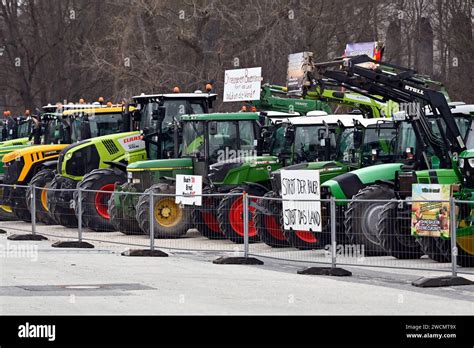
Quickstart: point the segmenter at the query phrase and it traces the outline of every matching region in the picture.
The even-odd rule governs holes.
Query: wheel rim
[[[237,197],[231,205],[229,214],[230,218],[229,220],[231,228],[240,236],[244,236],[244,227],[243,210],[243,206],[242,197]],[[257,235],[257,232],[252,219],[249,218],[249,227],[248,231],[249,237],[253,237]],[[249,212],[253,214],[255,210],[255,208],[249,205]]]
[[[265,231],[267,232],[274,238],[281,241],[285,240],[281,227],[277,222],[276,218],[274,216],[266,215],[264,217],[265,227]]]
[[[364,212],[362,216],[362,221],[358,222],[362,225],[361,226],[364,234],[369,241],[375,244],[379,244],[379,241],[377,237],[377,232],[376,227],[379,213],[382,209],[384,205],[378,204],[372,204],[367,207]]]
[[[474,256],[474,235],[469,235],[465,236],[457,237],[457,243],[459,247],[467,253]]]
[[[172,227],[176,225],[182,220],[183,212],[179,205],[177,205],[173,199],[168,197],[159,200],[155,203],[154,208],[154,214],[155,222],[162,226],[168,227]]]
[[[294,231],[295,236],[306,243],[317,243],[318,240],[317,239],[313,233],[308,231]]]
[[[112,184],[107,184],[98,189],[101,191],[109,191],[107,192],[97,192],[95,196],[95,208],[99,215],[105,219],[109,221],[110,217],[108,211],[108,201],[110,198],[112,190],[113,192],[116,185]]]
[[[46,188],[42,188],[40,197],[42,206],[44,210],[48,212],[49,210],[47,204],[47,195],[48,189]]]
[[[10,206],[4,205],[0,205],[0,209],[1,209],[8,213],[12,213],[12,208]]]

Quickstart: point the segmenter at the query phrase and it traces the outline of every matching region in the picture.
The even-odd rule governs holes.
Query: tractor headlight
[[[68,159],[72,158],[72,153],[71,152],[66,154],[66,158]]]
[[[473,168],[474,168],[474,158],[469,158],[468,161],[470,167]]]
[[[132,179],[133,175],[132,172],[127,172],[127,177],[128,179]]]
[[[141,182],[142,181],[138,178],[133,178],[132,181],[133,184],[140,184]]]
[[[461,158],[458,160],[458,164],[460,168],[464,168],[464,160],[465,159]]]

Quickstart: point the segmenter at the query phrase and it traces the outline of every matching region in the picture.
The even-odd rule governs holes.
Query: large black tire
[[[283,224],[282,201],[269,198],[280,198],[275,192],[271,191],[264,194],[263,198],[258,201],[259,208],[256,209],[254,215],[254,222],[257,233],[261,241],[274,248],[290,247],[290,245],[285,237],[283,229]]]
[[[108,210],[111,224],[113,225],[115,230],[119,231],[127,235],[142,235],[143,233],[136,219],[135,205],[126,205],[126,201],[125,199],[127,195],[126,192],[131,192],[132,184],[126,183],[121,186],[120,193],[116,191],[112,193],[108,203]],[[134,195],[128,198],[134,200],[138,200],[138,195]],[[116,203],[116,199],[120,200],[120,208]]]
[[[212,240],[226,239],[226,236],[221,232],[217,218],[217,212],[219,204],[220,196],[202,196],[202,206],[195,206],[192,211],[192,220],[195,226],[199,231],[202,235]],[[204,195],[213,193],[212,189],[208,187],[203,188],[202,194]]]
[[[77,218],[81,213],[83,226],[99,232],[107,232],[116,230],[110,222],[110,217],[108,213],[108,202],[111,194],[115,187],[115,183],[122,184],[126,182],[126,174],[122,171],[116,168],[102,168],[96,169],[85,175],[81,181],[77,184],[77,188],[83,190],[81,193],[82,203],[82,212],[79,211],[78,196],[78,191],[74,191],[74,206]],[[99,191],[106,191],[104,192],[89,192],[86,190]]]
[[[11,203],[12,212],[17,219],[27,222],[31,222],[31,215],[27,205],[26,188],[22,187],[18,187],[11,190],[9,200]]]
[[[384,205],[380,212],[377,224],[377,228],[379,235],[380,243],[383,249],[387,251],[392,256],[398,259],[418,259],[424,254],[416,238],[411,235],[411,212],[408,205],[403,206],[403,211],[399,210],[397,201],[393,201]]]
[[[364,245],[364,252],[366,256],[378,256],[387,254],[380,244],[377,231],[377,223],[379,213],[387,202],[379,201],[366,202],[357,200],[381,200],[388,201],[395,198],[395,194],[393,189],[386,185],[380,184],[375,184],[362,189],[356,194],[348,205],[345,215],[344,227],[347,235],[352,244]]]
[[[220,229],[228,239],[235,243],[239,244],[244,242],[244,226],[242,195],[237,196],[232,194],[242,194],[244,191],[253,196],[262,196],[266,193],[262,188],[258,188],[253,186],[243,185],[242,186],[232,189],[229,195],[226,195],[221,201],[218,208],[218,220]],[[249,243],[257,242],[260,240],[252,218],[255,208],[251,206],[249,198],[249,215],[248,219],[249,223]],[[255,201],[257,199],[251,199]]]
[[[173,184],[165,183],[160,183],[152,186],[146,190],[140,197],[136,206],[136,216],[140,227],[146,235],[150,235],[150,218],[149,214],[150,202],[150,192],[153,192],[154,196],[154,228],[153,233],[156,238],[177,238],[185,235],[192,226],[192,210],[191,206],[181,206],[175,203],[175,196],[158,196],[161,194],[176,194],[176,189]]]
[[[417,240],[423,253],[433,260],[442,263],[446,263],[451,262],[451,255],[450,248],[446,249],[447,245],[446,241],[445,241],[440,238],[430,237],[418,237]],[[449,243],[451,241],[447,241]]]
[[[57,224],[70,228],[74,228],[78,226],[78,222],[74,210],[71,206],[71,202],[73,199],[73,193],[76,188],[77,182],[73,180],[57,174],[50,183],[50,188],[47,193],[47,197],[48,207],[50,215]]]
[[[40,222],[49,225],[53,225],[56,223],[49,212],[47,204],[47,197],[48,189],[52,180],[55,178],[55,173],[51,168],[47,168],[40,171],[33,176],[27,189],[26,194],[27,199],[26,201],[28,209],[31,211],[31,204],[33,196],[32,188],[33,184],[36,187],[35,192],[35,200],[36,222]]]

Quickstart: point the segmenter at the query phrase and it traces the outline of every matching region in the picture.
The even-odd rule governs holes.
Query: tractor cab
[[[135,108],[135,112],[130,112],[133,129],[141,129],[145,138],[147,154],[149,159],[173,158],[179,155],[180,148],[179,148],[181,133],[179,119],[182,115],[191,114],[203,114],[210,113],[213,107],[213,104],[217,97],[217,94],[197,92],[191,93],[177,93],[142,95],[132,97],[133,103],[129,105]]]

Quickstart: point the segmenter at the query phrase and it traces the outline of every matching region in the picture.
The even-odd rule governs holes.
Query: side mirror
[[[209,133],[210,135],[214,135],[218,134],[217,126],[217,122],[216,121],[212,121],[210,122],[209,123]]]
[[[158,106],[158,108],[152,111],[152,120],[161,122],[164,120],[166,113],[166,108],[162,106]]]

